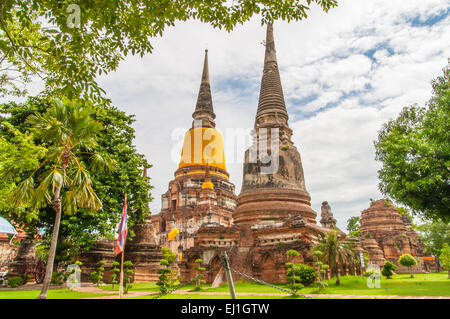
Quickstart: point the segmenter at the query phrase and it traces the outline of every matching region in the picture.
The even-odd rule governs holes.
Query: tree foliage
[[[39,298],[45,300],[50,283],[53,278],[53,268],[59,235],[60,223],[62,212],[69,215],[76,214],[80,208],[90,212],[95,212],[101,208],[101,203],[92,187],[91,173],[103,170],[111,170],[115,163],[95,152],[98,136],[102,128],[101,123],[92,119],[93,109],[82,105],[76,101],[64,100],[57,100],[44,114],[36,113],[27,117],[26,124],[30,126],[33,134],[47,145],[48,150],[38,168],[20,182],[14,190],[7,196],[13,205],[26,205],[36,209],[51,207],[54,212],[54,224],[43,286]],[[90,165],[84,163],[78,159],[81,153],[89,155]],[[14,170],[6,167],[6,171],[13,176],[17,173]]]
[[[384,124],[378,135],[378,139],[375,143],[376,153],[376,160],[382,162],[382,167],[379,171],[379,187],[382,193],[409,207],[416,212],[428,218],[435,219],[439,218],[447,222],[450,220],[450,82],[450,63],[443,71],[442,75],[437,77],[432,83],[433,93],[426,107],[414,106],[404,107],[397,118]]]
[[[387,278],[388,279],[390,279],[392,277],[393,273],[398,267],[396,265],[389,261],[386,261],[383,265],[383,266],[381,270],[381,274]]]
[[[349,231],[349,235],[352,236],[356,237],[360,237],[360,217],[358,216],[352,216],[354,217],[350,217],[347,222],[347,230]]]
[[[103,283],[102,280],[103,280],[104,272],[105,269],[104,266],[106,263],[104,260],[100,260],[98,263],[95,271],[91,272],[90,277],[92,283],[98,287],[99,285]]]
[[[427,222],[416,227],[420,234],[420,239],[424,246],[426,252],[435,256],[439,256],[441,250],[444,244],[450,244],[450,224],[438,220],[430,222]]]
[[[315,3],[326,12],[337,5],[337,0],[299,0],[261,1],[245,0],[232,2],[219,0],[182,0],[176,1],[156,0],[152,1],[138,0],[109,0],[106,5],[90,0],[79,0],[75,3],[71,0],[52,1],[36,0],[0,0],[0,50],[4,53],[0,64],[3,72],[8,66],[17,70],[14,75],[24,82],[32,76],[39,76],[45,83],[46,93],[66,95],[69,99],[80,97],[91,100],[108,102],[96,80],[96,76],[116,70],[120,61],[129,54],[142,56],[153,51],[151,39],[162,35],[165,29],[175,23],[192,19],[207,23],[214,27],[230,31],[238,24],[242,24],[255,15],[260,14],[262,24],[279,19],[290,21],[306,19],[311,4]],[[11,87],[10,93],[20,90],[11,77],[2,80]]]
[[[417,260],[412,256],[409,254],[403,254],[399,257],[398,262],[400,265],[408,267],[410,269],[411,277],[412,278],[413,276],[412,271],[412,267],[416,265],[417,264]]]
[[[172,263],[177,259],[176,254],[172,252],[168,247],[162,247],[161,250],[164,256],[164,258],[160,260],[160,265],[166,267],[164,268],[158,269],[159,279],[157,283],[159,287],[161,294],[167,294],[168,290],[178,285],[179,283],[179,279],[177,274],[175,270],[171,268]]]
[[[57,249],[56,262],[72,263],[81,248],[88,249],[98,237],[113,238],[114,226],[118,223],[120,216],[117,209],[123,205],[124,192],[128,194],[129,220],[129,236],[133,237],[132,225],[144,221],[150,215],[148,204],[151,199],[150,193],[151,187],[149,177],[143,177],[142,167],[151,167],[142,154],[138,153],[133,143],[134,135],[133,123],[135,118],[126,114],[111,106],[95,107],[95,113],[91,116],[103,125],[102,133],[98,138],[96,152],[103,156],[107,156],[117,163],[114,172],[100,172],[91,176],[92,186],[102,204],[102,209],[93,214],[84,210],[80,210],[75,214],[71,215],[63,214],[61,221],[60,238]],[[20,104],[12,102],[1,106],[0,113],[4,115],[0,120],[3,127],[8,126],[29,139],[33,148],[26,147],[14,140],[12,135],[5,128],[1,132],[1,138],[18,149],[16,158],[26,160],[31,163],[24,166],[25,161],[22,161],[23,173],[18,172],[19,176],[28,176],[39,163],[39,159],[47,152],[47,148],[43,141],[33,136],[26,122],[27,118],[33,113],[44,114],[51,105],[50,100],[30,97],[26,102]],[[17,210],[6,210],[0,204],[0,212],[6,214],[15,222],[28,226],[25,231],[32,231],[40,228],[45,230],[41,246],[49,248],[50,244],[54,214],[51,208],[45,207],[35,211],[29,209]],[[10,168],[12,163],[18,165],[16,161],[12,161],[5,156],[5,160],[0,156],[0,165]],[[90,159],[89,154],[80,154],[79,160],[87,165]],[[0,187],[0,193],[8,193],[10,188]]]
[[[444,243],[442,248],[440,252],[439,258],[441,262],[443,268],[448,271],[448,277],[450,280],[450,246],[446,243]]]
[[[28,223],[37,218],[37,212],[26,205],[14,205],[7,199],[7,195],[11,193],[15,190],[23,175],[27,172],[33,171],[39,167],[39,159],[43,157],[47,150],[46,148],[35,144],[31,133],[23,133],[8,122],[0,121],[0,214],[7,216],[11,220],[13,215],[22,217],[13,219],[17,225],[22,228]],[[33,233],[37,229],[31,229],[29,233]],[[15,172],[14,176],[10,174],[11,170]]]
[[[346,265],[351,265],[358,261],[357,260],[356,253],[354,247],[351,243],[345,241],[340,234],[336,231],[331,231],[324,236],[320,236],[319,241],[313,248],[313,252],[317,250],[321,252],[320,260],[330,266],[336,275],[336,285],[340,285],[339,272],[339,267]]]
[[[194,267],[195,272],[196,270],[195,281],[196,286],[195,291],[197,291],[201,290],[201,285],[202,281],[201,278],[203,274],[206,270],[206,268],[202,266],[204,260],[199,258],[194,261],[195,266]]]

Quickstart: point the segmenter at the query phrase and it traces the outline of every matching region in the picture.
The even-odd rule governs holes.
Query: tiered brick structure
[[[4,267],[8,267],[11,262],[15,259],[19,249],[19,247],[16,243],[19,241],[24,242],[23,240],[27,237],[27,234],[22,230],[16,227],[18,234],[15,235],[10,246],[11,235],[4,233],[0,233],[0,269],[3,269]]]
[[[409,272],[409,270],[398,265],[398,258],[403,254],[409,254],[415,257],[418,261],[418,265],[413,268],[415,272],[423,272],[433,265],[425,265],[424,261],[416,257],[422,256],[423,247],[416,232],[411,229],[411,223],[407,215],[400,215],[398,211],[389,200],[382,199],[373,202],[369,208],[361,212],[361,225],[360,230],[362,243],[369,253],[371,262],[380,266],[387,260],[391,261],[399,266],[398,273]]]
[[[233,214],[234,222],[241,225],[245,224],[252,225],[266,219],[270,219],[274,221],[280,221],[290,215],[301,215],[307,222],[315,224],[316,213],[310,208],[310,197],[306,189],[302,164],[299,152],[291,140],[292,132],[288,125],[288,114],[285,105],[276,55],[272,25],[268,24],[267,29],[265,59],[259,99],[254,128],[254,138],[253,145],[245,152],[245,156],[242,188],[238,200],[238,206]]]
[[[157,270],[161,267],[159,263],[163,256],[157,243],[155,230],[149,218],[145,223],[135,225],[133,229],[135,236],[132,240],[128,240],[125,245],[125,261],[130,260],[134,265],[133,282],[139,282],[156,281],[158,277]],[[110,282],[110,270],[114,261],[120,262],[121,255],[116,256],[114,252],[116,240],[98,240],[95,244],[88,252],[83,252],[78,259],[84,263],[81,267],[82,273],[82,281],[89,281],[89,276],[98,266],[98,262],[102,260],[106,262],[103,281]],[[147,177],[147,168],[144,168],[143,177]]]
[[[141,282],[156,281],[158,278],[157,270],[161,267],[159,263],[163,256],[160,250],[160,246],[156,244],[156,238],[153,226],[149,220],[144,224],[135,225],[133,229],[135,234],[133,240],[126,241],[124,260],[130,260],[134,265],[133,282]],[[110,282],[110,270],[114,261],[120,262],[121,255],[116,256],[114,252],[115,244],[115,240],[100,240],[87,252],[83,253],[78,259],[84,263],[81,267],[82,271],[82,281],[89,281],[89,276],[98,266],[98,262],[102,260],[106,261],[103,282]]]
[[[276,56],[272,25],[267,25],[265,61],[258,107],[255,120],[253,145],[246,151],[243,172],[243,185],[237,201],[237,207],[229,210],[233,218],[231,225],[219,219],[198,221],[193,243],[188,250],[184,249],[183,262],[179,264],[184,280],[194,277],[192,265],[195,259],[202,258],[208,271],[220,262],[220,256],[223,250],[228,251],[231,267],[264,280],[273,282],[285,280],[285,264],[287,260],[286,250],[293,249],[300,251],[301,255],[294,262],[313,263],[310,247],[317,241],[317,236],[331,230],[316,225],[316,214],[310,206],[310,197],[305,186],[303,170],[299,152],[291,140],[292,132],[288,125],[288,116],[284,100]],[[207,279],[216,284],[225,277],[218,270]],[[212,206],[211,215],[218,214],[221,210],[219,206]],[[215,184],[213,189],[218,191]],[[238,280],[238,276],[232,275]]]
[[[226,170],[222,135],[215,128],[215,118],[209,81],[208,52],[206,49],[202,76],[198,98],[195,111],[192,115],[193,119],[192,128],[186,133],[179,166],[175,173],[175,179],[169,183],[169,190],[162,197],[162,208],[161,213],[151,217],[157,236],[157,243],[170,248],[173,252],[180,253],[194,246],[199,228],[206,223],[215,223],[221,226],[228,227],[232,226],[232,213],[236,206],[235,186],[229,180],[229,175]],[[172,241],[168,243],[167,236],[172,228],[179,228],[180,234]]]

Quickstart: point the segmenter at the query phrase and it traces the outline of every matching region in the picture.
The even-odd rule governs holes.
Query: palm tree
[[[27,123],[31,125],[36,137],[41,138],[48,148],[47,154],[39,167],[26,179],[21,182],[10,197],[11,201],[16,204],[27,204],[34,208],[42,208],[50,205],[55,212],[54,225],[43,287],[38,299],[45,299],[51,281],[58,239],[62,209],[67,214],[74,214],[79,209],[85,209],[89,211],[98,211],[101,207],[101,203],[92,186],[90,172],[115,169],[115,161],[94,152],[98,138],[103,127],[101,123],[92,118],[93,108],[85,107],[77,102],[56,100],[53,106],[44,114],[36,114],[28,116]],[[90,167],[85,165],[80,156],[89,157]]]
[[[355,253],[351,244],[344,241],[341,235],[335,229],[324,236],[325,237],[319,237],[321,241],[313,247],[313,251],[317,250],[322,252],[320,259],[324,262],[329,265],[331,270],[335,269],[334,270],[337,279],[336,281],[336,285],[340,285],[339,271],[339,267],[351,263],[355,257]]]

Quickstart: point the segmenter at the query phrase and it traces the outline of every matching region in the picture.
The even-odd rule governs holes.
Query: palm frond
[[[95,153],[90,156],[90,168],[92,172],[112,172],[118,169],[118,162],[113,159],[109,156],[105,154],[103,154]]]
[[[32,205],[34,199],[36,194],[36,192],[35,187],[34,189],[35,183],[32,175],[26,179],[19,183],[16,188],[12,193],[8,195],[8,200],[9,200],[16,206],[28,205]]]

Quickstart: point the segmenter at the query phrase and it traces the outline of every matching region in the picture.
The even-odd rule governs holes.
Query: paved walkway
[[[119,291],[115,291],[105,290],[95,287],[81,287],[79,288],[75,288],[74,290],[81,292],[92,293],[111,294],[108,296],[102,296],[98,297],[86,298],[87,299],[119,299],[118,292]],[[155,292],[141,291],[129,291],[128,293],[123,295],[124,298],[136,297],[148,295],[152,294]]]
[[[305,296],[315,298],[326,298],[349,299],[450,299],[450,296],[404,296],[382,295],[355,295],[333,294],[304,294]],[[109,296],[95,297],[86,299],[118,299],[118,292],[105,290],[94,287],[83,287],[75,289],[81,292],[112,294]],[[189,290],[179,290],[172,293],[175,294],[207,295],[229,295],[229,292],[193,292]],[[271,296],[275,297],[286,296],[290,296],[290,294],[274,293],[237,293],[237,297],[254,296]],[[145,291],[131,291],[122,297],[127,298],[145,296],[155,294],[155,292]]]

